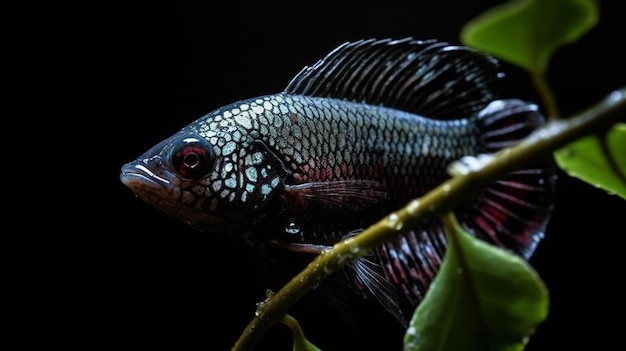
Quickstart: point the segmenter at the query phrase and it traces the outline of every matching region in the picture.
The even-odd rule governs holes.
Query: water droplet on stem
[[[420,203],[419,200],[412,200],[407,206],[407,210],[409,214],[413,216],[417,215],[417,213],[420,207]]]
[[[403,226],[403,222],[402,222],[397,214],[393,213],[387,217],[387,226],[390,228],[394,230],[401,230]]]

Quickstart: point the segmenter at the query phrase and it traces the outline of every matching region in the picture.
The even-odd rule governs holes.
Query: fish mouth
[[[165,176],[157,173],[148,168],[145,162],[139,160],[122,165],[119,177],[122,183],[126,186],[141,200],[158,210],[189,225],[202,231],[218,232],[223,231],[226,233],[228,223],[222,218],[205,213],[195,208],[186,206],[181,203],[178,196],[180,192],[177,181],[173,175],[164,169]],[[172,176],[173,180],[167,179],[166,176]]]
[[[120,177],[121,182],[131,189],[135,189],[147,187],[161,187],[166,189],[170,189],[174,186],[171,181],[165,178],[164,178],[153,172],[142,163],[140,162],[133,162],[122,165]]]

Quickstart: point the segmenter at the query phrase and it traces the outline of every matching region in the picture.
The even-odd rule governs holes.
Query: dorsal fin
[[[423,41],[407,38],[399,40],[384,39],[382,40],[370,39],[344,43],[313,65],[300,71],[287,86],[284,93],[334,98],[390,107],[433,118],[446,119],[463,118],[477,112],[495,98],[496,83],[502,75],[498,71],[497,61],[491,57],[462,46],[454,46],[447,43],[434,40]]]

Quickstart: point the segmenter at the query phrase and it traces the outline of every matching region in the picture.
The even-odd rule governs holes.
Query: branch
[[[479,194],[492,183],[508,173],[525,168],[543,159],[551,157],[554,151],[580,138],[604,129],[621,120],[626,116],[626,87],[612,93],[596,105],[569,119],[550,121],[515,146],[500,151],[489,158],[478,167],[469,168],[445,182],[420,198],[412,201],[405,207],[389,215],[354,237],[338,243],[330,250],[318,256],[308,266],[281,289],[259,306],[255,318],[250,322],[233,347],[234,351],[251,350],[265,332],[273,325],[283,320],[287,310],[310,290],[334,272],[405,231],[408,228],[414,227],[427,220],[441,215],[451,210],[468,199]]]

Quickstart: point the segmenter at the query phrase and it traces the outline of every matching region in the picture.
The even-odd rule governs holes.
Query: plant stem
[[[533,83],[536,88],[540,94],[543,101],[548,119],[550,121],[554,120],[560,117],[560,113],[552,90],[546,79],[545,75],[542,73],[533,72],[531,75]]]
[[[297,347],[294,347],[294,350],[307,350],[311,351],[316,350],[320,351],[317,347],[309,343],[306,339],[303,331],[296,319],[290,315],[286,314],[281,322],[286,325],[291,329],[293,335],[294,341],[294,346],[297,345]]]
[[[582,137],[599,131],[623,119],[626,114],[626,87],[614,92],[593,107],[569,119],[552,120],[515,146],[500,151],[478,169],[473,169],[465,174],[453,177],[419,199],[413,200],[405,207],[384,218],[354,237],[338,243],[330,250],[321,254],[281,289],[265,301],[262,310],[248,325],[233,347],[234,351],[251,350],[263,334],[273,325],[283,320],[288,309],[297,301],[324,279],[350,262],[365,255],[370,251],[410,228],[452,210],[467,199],[480,193],[493,182],[510,172],[522,169],[539,161],[550,157],[554,151]]]

